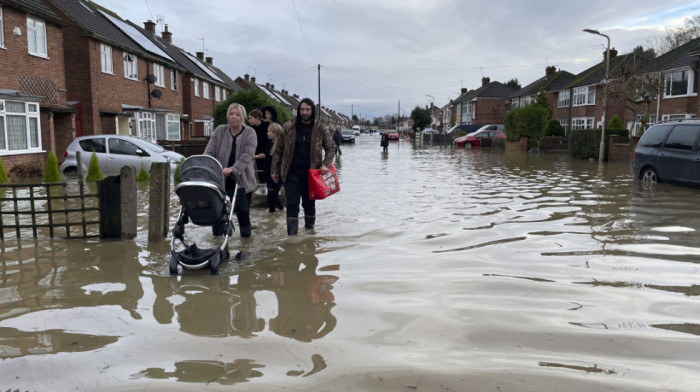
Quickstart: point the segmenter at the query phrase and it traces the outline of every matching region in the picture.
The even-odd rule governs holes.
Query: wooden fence
[[[37,237],[40,231],[47,232],[50,237],[60,236],[70,238],[88,238],[101,236],[98,195],[86,193],[82,184],[78,184],[78,194],[69,194],[66,183],[41,183],[39,184],[0,184],[0,240],[5,240],[5,230],[14,231],[18,239],[22,232],[31,230],[33,237]]]

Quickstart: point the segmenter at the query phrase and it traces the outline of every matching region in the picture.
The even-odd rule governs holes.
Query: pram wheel
[[[235,255],[235,259],[236,261],[240,261],[244,259],[245,258],[245,254],[241,251],[240,251]]]
[[[171,255],[171,258],[169,266],[170,275],[177,275],[178,273],[177,266],[178,268],[178,261],[175,255]]]
[[[218,275],[219,271],[220,261],[221,263],[221,258],[219,253],[215,253],[212,257],[210,261],[210,266],[211,274],[214,275]]]

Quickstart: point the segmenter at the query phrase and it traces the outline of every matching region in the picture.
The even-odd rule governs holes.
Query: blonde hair
[[[246,110],[244,106],[238,103],[232,103],[228,106],[227,111],[227,117],[231,112],[233,109],[237,110],[244,120],[247,118],[247,114]]]
[[[274,155],[278,145],[280,137],[283,133],[283,129],[282,126],[277,123],[272,122],[274,123],[269,124],[268,131],[272,131],[275,136],[275,140],[273,145],[270,150],[270,154]]]

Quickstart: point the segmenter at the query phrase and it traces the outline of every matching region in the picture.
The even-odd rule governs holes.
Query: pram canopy
[[[225,185],[222,166],[215,158],[208,155],[195,155],[187,158],[182,164],[180,168],[180,183],[204,182],[216,186],[225,195]]]

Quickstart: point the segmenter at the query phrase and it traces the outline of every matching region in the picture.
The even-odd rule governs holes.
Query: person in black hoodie
[[[264,183],[265,179],[262,173],[264,169],[264,160],[268,142],[267,131],[269,124],[263,121],[263,114],[261,110],[257,109],[252,109],[248,115],[248,122],[255,131],[258,143],[256,149],[254,157],[256,160],[256,175],[258,179],[258,183]]]

